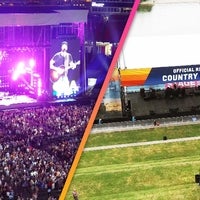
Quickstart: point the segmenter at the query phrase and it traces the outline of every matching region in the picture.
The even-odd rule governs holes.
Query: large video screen
[[[50,52],[49,69],[50,67],[50,87],[52,92],[52,96],[59,98],[64,98],[75,97],[79,94],[81,90],[80,77],[80,63],[81,65],[80,58],[80,52],[81,54],[80,47],[80,42],[79,38],[69,39],[71,40],[63,39],[56,39],[52,41]]]

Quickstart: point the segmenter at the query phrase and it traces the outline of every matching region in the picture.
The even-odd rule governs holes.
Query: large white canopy
[[[165,4],[155,4],[151,12],[143,13],[139,12],[136,14],[122,50],[119,62],[120,67],[134,68],[153,67],[157,67],[174,66],[183,65],[200,64],[200,58],[199,54],[200,50],[200,3],[167,3]]]

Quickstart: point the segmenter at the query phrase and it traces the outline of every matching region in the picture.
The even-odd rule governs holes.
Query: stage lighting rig
[[[88,14],[88,24],[86,33],[86,37],[88,41],[97,41],[114,43],[118,43],[120,39],[121,35],[123,31],[128,18],[133,6],[134,2],[134,0],[92,0],[91,7]],[[93,33],[92,35],[90,34]]]
[[[89,8],[91,5],[91,0],[2,0],[0,3],[0,7],[20,7],[25,6],[32,7],[34,6],[51,7],[53,6],[64,7],[67,9],[89,9]]]

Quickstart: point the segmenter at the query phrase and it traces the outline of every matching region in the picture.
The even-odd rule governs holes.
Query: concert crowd
[[[91,105],[63,105],[55,106],[56,105],[40,108],[21,109],[5,111],[0,111],[0,199],[9,200],[44,200],[57,199],[62,189],[83,134],[92,110]]]

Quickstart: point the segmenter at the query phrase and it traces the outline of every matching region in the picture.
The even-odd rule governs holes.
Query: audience
[[[59,105],[40,108],[33,108],[17,110],[0,111],[0,199],[9,200],[15,199],[20,200],[34,200],[39,199],[50,200],[57,199],[61,191],[72,163],[83,134],[91,113],[92,107],[89,105]]]

